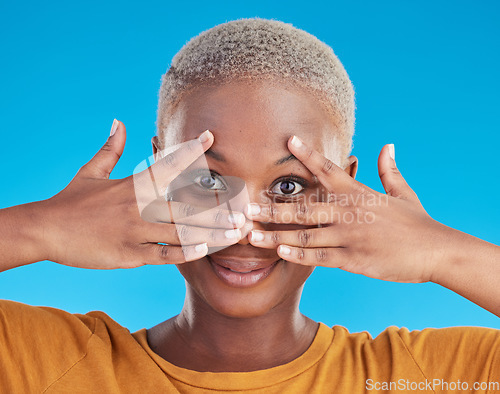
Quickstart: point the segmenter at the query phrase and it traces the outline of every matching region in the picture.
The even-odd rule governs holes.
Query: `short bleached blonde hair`
[[[304,88],[315,94],[339,121],[339,140],[341,144],[343,160],[352,151],[352,138],[354,133],[355,111],[354,88],[343,66],[331,48],[313,35],[284,22],[259,18],[235,20],[221,24],[203,32],[186,43],[174,57],[168,70],[162,77],[157,116],[157,131],[160,144],[164,148],[164,132],[177,105],[185,93],[201,85],[227,82],[235,79],[248,78],[278,78]]]

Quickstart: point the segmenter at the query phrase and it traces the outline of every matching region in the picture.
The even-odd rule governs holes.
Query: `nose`
[[[242,237],[237,244],[247,245],[250,243],[248,237],[251,230],[266,230],[266,224],[258,221],[254,221],[249,219],[245,216],[245,224],[240,229],[242,233]],[[270,198],[266,194],[266,193],[256,187],[253,187],[247,183],[246,185],[248,193],[250,203],[258,203],[262,204],[270,201]]]
[[[250,243],[248,237],[251,230],[260,230],[265,231],[266,229],[265,224],[261,223],[263,222],[254,221],[250,219],[246,218],[245,224],[240,229],[242,234],[242,238],[238,241],[238,244],[245,245],[249,244]]]

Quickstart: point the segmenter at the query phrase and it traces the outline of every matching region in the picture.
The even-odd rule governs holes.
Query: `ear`
[[[347,172],[354,180],[356,175],[358,167],[358,159],[356,156],[352,155],[347,159],[347,164],[344,170],[346,172]]]
[[[151,140],[152,144],[153,154],[155,158],[155,161],[157,161],[157,153],[160,149],[159,148],[159,141],[157,136],[153,136]]]

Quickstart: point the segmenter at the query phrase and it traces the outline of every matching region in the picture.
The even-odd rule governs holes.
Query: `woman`
[[[48,307],[37,307],[1,300],[2,392],[146,392],[181,392],[238,391],[276,393],[353,393],[375,390],[456,390],[457,380],[480,392],[493,392],[500,379],[500,331],[476,326],[412,331],[391,326],[373,340],[367,332],[351,334],[341,326],[328,327],[299,313],[299,302],[304,283],[317,265],[334,267],[380,279],[403,282],[435,281],[500,316],[500,291],[496,285],[500,277],[500,248],[437,222],[428,215],[395,166],[393,145],[385,145],[378,159],[379,172],[386,194],[378,193],[355,180],[358,159],[350,154],[354,127],[354,93],[347,74],[331,49],[309,34],[278,21],[251,19],[220,24],[193,39],[177,54],[163,79],[158,110],[158,134],[152,141],[156,162],[150,168],[125,179],[108,180],[125,144],[125,125],[115,120],[108,141],[89,163],[83,166],[68,187],[50,199],[1,210],[1,270],[47,259],[75,267],[99,269],[131,268],[146,264],[176,264],[186,281],[186,299],[181,313],[154,327],[131,333],[102,312],[74,314]],[[243,180],[250,204],[236,213],[224,199],[228,178]],[[197,189],[175,189],[180,174]],[[169,191],[166,205],[146,210]],[[224,202],[215,206],[205,202],[215,195]],[[198,163],[204,157],[210,172]],[[164,153],[179,144],[174,153]]]

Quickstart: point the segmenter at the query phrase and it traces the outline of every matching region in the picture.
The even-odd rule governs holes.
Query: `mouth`
[[[217,258],[206,255],[207,259],[218,278],[231,287],[249,287],[260,283],[272,273],[277,265],[285,261],[280,258],[270,264],[269,263],[249,262],[238,264],[230,261]]]

